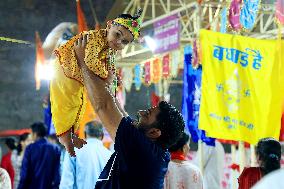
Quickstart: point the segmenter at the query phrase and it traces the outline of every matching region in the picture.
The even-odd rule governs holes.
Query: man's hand
[[[81,67],[84,62],[85,54],[85,50],[87,43],[89,39],[89,35],[81,35],[79,39],[74,43],[74,49],[76,57],[78,61],[78,65]]]

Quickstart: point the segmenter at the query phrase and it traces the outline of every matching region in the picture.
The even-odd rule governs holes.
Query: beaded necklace
[[[115,77],[113,81],[112,87],[112,91],[115,95],[116,97],[117,87],[118,87],[117,72],[115,68],[116,62],[116,55],[115,57],[116,51],[113,50],[109,48],[106,59],[108,68],[108,70],[110,70],[114,72]]]

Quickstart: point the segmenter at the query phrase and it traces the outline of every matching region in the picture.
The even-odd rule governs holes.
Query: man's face
[[[140,110],[138,113],[139,120],[138,121],[138,129],[142,130],[142,131],[146,132],[150,131],[148,130],[154,127],[151,126],[157,121],[157,117],[160,112],[160,111],[159,107],[152,107],[152,108],[145,110]]]
[[[121,50],[127,45],[133,41],[133,37],[129,30],[122,26],[117,26],[112,24],[107,27],[107,41],[110,48],[113,49],[117,50]]]

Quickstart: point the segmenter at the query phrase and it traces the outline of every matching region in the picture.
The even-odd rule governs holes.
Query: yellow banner
[[[260,40],[241,36],[217,33],[205,30],[201,30],[200,36],[201,44],[202,80],[202,92],[200,112],[199,128],[205,130],[208,136],[216,138],[234,140],[245,141],[255,145],[260,138],[269,137],[279,138],[281,122],[282,107],[284,90],[284,66],[280,61],[284,57],[283,44],[270,40]]]

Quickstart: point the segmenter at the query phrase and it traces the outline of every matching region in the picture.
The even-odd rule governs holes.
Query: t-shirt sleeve
[[[155,153],[161,153],[161,148],[158,148],[156,144],[146,137],[145,134],[138,130],[132,123],[132,119],[129,117],[124,117],[121,121],[116,134],[115,145],[115,150],[127,159],[131,157],[139,158],[135,156],[139,156],[141,155],[145,157],[143,158],[148,158],[145,156],[155,156]]]

